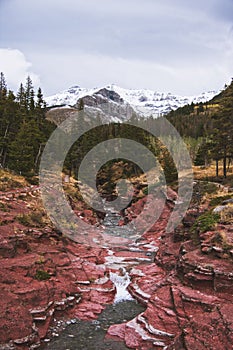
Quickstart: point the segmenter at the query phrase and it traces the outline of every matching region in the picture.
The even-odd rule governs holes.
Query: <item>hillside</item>
[[[185,139],[190,150],[191,156],[195,165],[208,167],[214,160],[216,169],[215,180],[222,178],[226,179],[229,174],[231,177],[231,167],[233,152],[232,146],[233,142],[233,81],[230,85],[208,102],[188,105],[171,112],[167,115],[167,119],[173,124],[183,138]],[[219,173],[220,164],[222,164],[222,174]]]
[[[208,101],[188,104],[173,111],[167,114],[166,118],[171,121],[181,134],[183,136],[193,136],[196,132],[196,137],[203,136],[205,131],[208,127],[208,122],[214,117],[215,113],[226,107],[226,105],[233,107],[233,80],[232,83],[223,90],[218,94]]]

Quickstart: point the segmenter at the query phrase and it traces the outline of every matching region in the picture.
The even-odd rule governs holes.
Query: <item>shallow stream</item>
[[[119,274],[115,273],[110,273],[110,278],[116,287],[116,293],[113,305],[107,305],[104,311],[99,315],[98,319],[91,321],[72,320],[67,323],[62,332],[54,332],[55,337],[51,340],[47,339],[48,343],[43,344],[39,349],[54,350],[121,350],[130,349],[122,342],[105,339],[106,334],[109,327],[114,324],[120,324],[132,319],[145,310],[145,307],[141,305],[135,300],[131,296],[127,290],[130,280],[129,276],[124,267],[118,262]],[[105,233],[116,236],[120,235],[118,223],[121,217],[118,213],[115,213],[108,210],[103,224],[105,227]],[[125,228],[125,235],[132,235],[133,231],[132,226],[128,225]]]
[[[124,322],[132,319],[140,313],[144,311],[144,307],[133,300],[123,301],[112,305],[108,305],[104,311],[100,315],[97,320],[91,321],[82,321],[78,320],[75,324],[68,325],[57,338],[53,338],[49,343],[44,345],[39,349],[56,350],[123,350],[128,349],[123,342],[109,340],[105,340],[106,332],[110,325]]]

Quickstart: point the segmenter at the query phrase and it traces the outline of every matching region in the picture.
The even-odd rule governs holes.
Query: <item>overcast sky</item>
[[[128,88],[145,88],[185,95],[197,94],[204,91],[217,90],[223,87],[225,83],[229,83],[233,74],[233,0],[63,0],[0,0],[0,70],[4,72],[10,89],[17,89],[19,82],[24,81],[26,76],[30,74],[36,87],[40,85],[47,96],[75,85],[86,87],[95,87],[113,83]]]

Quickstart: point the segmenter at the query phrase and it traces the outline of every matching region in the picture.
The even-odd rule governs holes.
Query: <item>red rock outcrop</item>
[[[33,207],[33,201],[37,199],[38,189],[33,193],[32,188],[28,192],[22,189],[15,194],[11,193],[0,194],[1,203],[0,272],[0,285],[2,296],[0,303],[0,349],[32,349],[39,346],[41,339],[46,337],[55,317],[89,319],[95,319],[106,305],[114,300],[115,288],[109,277],[109,271],[115,271],[120,263],[130,272],[131,280],[128,290],[135,298],[146,306],[146,311],[126,323],[111,326],[108,331],[108,337],[124,340],[128,348],[142,350],[156,349],[179,350],[219,350],[232,349],[233,340],[232,271],[232,255],[229,249],[225,250],[215,240],[215,232],[210,231],[199,235],[197,243],[192,240],[189,229],[199,212],[199,208],[191,208],[180,226],[171,234],[166,234],[166,226],[176,199],[176,194],[169,190],[165,207],[158,221],[133,244],[124,240],[116,238],[112,250],[104,248],[78,244],[64,237],[49,226],[37,227],[26,226],[17,219],[18,215],[28,214]],[[139,215],[145,204],[145,197],[127,209],[128,220]],[[83,215],[88,222],[96,222],[92,216],[92,212],[80,207],[77,215]],[[225,231],[227,239],[232,238],[232,229],[228,224],[218,228]]]
[[[105,276],[107,269],[103,266],[104,258],[107,254],[106,249],[96,248],[78,244],[64,237],[49,226],[37,227],[28,226],[29,221],[22,222],[21,218],[29,220],[29,215],[38,199],[38,188],[30,187],[0,194],[1,210],[0,265],[1,263],[0,278],[1,297],[0,304],[0,349],[15,348],[23,349],[36,348],[46,335],[55,315],[65,314],[69,317],[76,316],[84,319],[96,317],[103,309],[105,304],[112,302],[115,292],[112,282]],[[85,212],[86,217],[90,214],[89,212]]]
[[[160,218],[153,227],[142,236],[141,244],[146,241],[151,246],[158,247],[155,259],[156,264],[140,265],[135,269],[131,270],[131,277],[132,281],[128,288],[132,295],[147,306],[146,311],[139,315],[135,319],[121,325],[112,325],[108,331],[108,337],[118,338],[124,341],[129,348],[147,350],[151,349],[186,350],[217,350],[232,349],[233,337],[232,297],[233,293],[232,255],[224,253],[224,248],[217,247],[209,238],[215,235],[216,231],[199,235],[199,244],[190,239],[190,233],[189,229],[198,214],[198,210],[193,208],[188,211],[182,225],[170,234],[166,234],[165,228],[172,209],[172,201],[169,200],[166,205]],[[224,231],[228,238],[232,236],[231,225],[225,225]],[[209,242],[209,252],[203,251],[203,246]],[[129,209],[133,211],[133,207]]]

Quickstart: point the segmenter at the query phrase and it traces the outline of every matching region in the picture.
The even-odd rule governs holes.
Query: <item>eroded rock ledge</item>
[[[146,311],[131,321],[124,324],[111,326],[108,331],[108,336],[123,339],[129,348],[146,350],[153,349],[179,350],[220,349],[231,349],[233,342],[233,307],[232,303],[233,287],[232,254],[224,253],[224,249],[208,239],[217,233],[218,226],[214,232],[209,232],[204,235],[200,234],[198,243],[190,239],[190,230],[186,230],[194,222],[200,208],[190,208],[185,217],[181,226],[172,234],[165,234],[165,224],[172,206],[169,200],[160,219],[141,239],[159,248],[155,259],[155,263],[148,266],[137,266],[137,273],[131,270],[132,282],[128,288],[132,295],[147,306]],[[225,225],[224,230],[229,239],[232,237],[231,225]],[[203,243],[207,239],[211,248],[207,254],[203,249]],[[139,200],[136,206],[141,205]]]
[[[130,292],[135,298],[146,306],[146,311],[127,323],[110,327],[107,336],[123,340],[129,348],[143,350],[156,349],[179,350],[216,349],[223,350],[232,348],[233,341],[232,268],[232,254],[226,254],[210,238],[216,233],[210,232],[200,236],[198,244],[191,239],[188,228],[202,208],[190,208],[181,226],[174,233],[167,235],[165,229],[177,194],[170,191],[160,220],[134,244],[115,248],[111,250],[77,244],[62,236],[49,227],[37,228],[26,227],[15,220],[16,215],[29,212],[31,202],[38,194],[37,189],[22,196],[18,194],[9,199],[7,195],[1,198],[2,208],[8,209],[0,214],[6,220],[1,225],[0,274],[0,284],[2,295],[0,302],[0,349],[34,349],[39,347],[42,339],[47,336],[54,319],[95,319],[108,303],[113,303],[115,288],[109,277],[109,271],[115,270],[112,261],[119,261],[127,267],[132,281],[128,288]],[[138,215],[146,199],[141,199],[129,209],[129,215]],[[224,229],[228,237],[232,236],[231,227],[226,225]],[[208,251],[202,249],[208,244]],[[91,219],[91,212],[86,214]],[[3,206],[10,202],[10,206]]]

